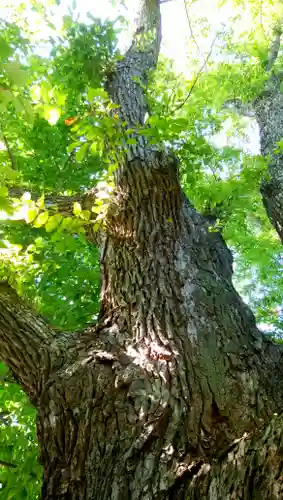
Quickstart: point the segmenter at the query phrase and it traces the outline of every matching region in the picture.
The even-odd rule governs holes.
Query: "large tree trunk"
[[[256,327],[253,315],[232,286],[232,257],[220,234],[209,231],[205,222],[185,198],[180,187],[177,161],[167,153],[155,151],[142,137],[129,151],[116,174],[116,189],[109,207],[101,259],[102,273],[102,304],[99,324],[79,334],[67,335],[54,333],[16,298],[6,285],[0,286],[0,353],[30,395],[38,411],[37,425],[42,464],[44,468],[43,500],[139,500],[197,498],[258,499],[257,490],[243,484],[246,473],[251,485],[256,481],[256,462],[249,459],[251,449],[255,455],[258,447],[251,440],[253,435],[260,435],[272,415],[282,407],[283,397],[281,349],[263,338]],[[133,124],[142,123],[147,109],[141,86],[131,79],[134,74],[145,83],[148,70],[156,64],[160,39],[160,14],[157,0],[145,0],[139,26],[134,41],[108,87],[123,120]],[[264,433],[260,438],[261,450],[281,451],[276,431],[269,441]],[[267,489],[264,498],[280,498]],[[235,487],[230,485],[230,475],[235,478]],[[231,453],[238,454],[235,460],[231,460]],[[278,429],[277,419],[272,428]]]

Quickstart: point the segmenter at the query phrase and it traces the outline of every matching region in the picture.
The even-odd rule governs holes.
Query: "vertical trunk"
[[[69,358],[50,379],[42,396],[38,424],[42,458],[45,468],[44,498],[122,500],[178,498],[180,483],[198,471],[203,460],[208,463],[235,439],[247,432],[252,432],[277,409],[282,397],[279,380],[282,375],[280,365],[281,355],[266,342],[256,328],[253,316],[236,293],[231,283],[232,263],[231,255],[219,234],[209,232],[201,218],[184,198],[180,188],[175,161],[165,154],[152,153],[145,162],[137,159],[125,164],[117,179],[116,197],[109,211],[107,240],[102,261],[104,282],[101,321],[98,327],[89,329],[76,340],[76,347],[69,349]]]
[[[267,158],[269,179],[263,182],[261,190],[265,207],[269,218],[277,232],[283,244],[283,149],[278,147],[277,142],[283,139],[283,95],[280,90],[282,78],[278,75],[274,74],[269,79],[266,85],[265,91],[256,99],[253,105],[260,131],[261,154]]]

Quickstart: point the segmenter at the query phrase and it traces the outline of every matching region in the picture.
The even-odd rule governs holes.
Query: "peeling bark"
[[[255,442],[262,445],[257,458],[264,449],[271,456],[278,437],[274,429],[272,440],[259,432],[283,404],[282,368],[282,350],[265,339],[257,329],[253,315],[232,286],[232,256],[220,234],[208,230],[207,223],[186,200],[179,183],[177,160],[167,153],[155,151],[143,137],[137,145],[133,145],[117,171],[115,190],[108,209],[103,247],[101,251],[102,303],[98,325],[76,334],[56,334],[4,289],[0,310],[0,352],[32,399],[37,409],[37,423],[40,458],[44,468],[42,499],[47,500],[179,500],[183,498],[231,498],[256,499],[256,462],[249,459]],[[160,14],[157,0],[145,0],[139,25],[132,45],[108,86],[112,98],[118,105],[121,118],[129,124],[142,123],[147,107],[141,88],[132,77],[137,73],[146,85],[147,72],[156,64],[160,39]],[[250,490],[236,478],[235,463],[229,458],[234,452],[242,472],[249,471]],[[230,473],[236,480],[228,491]]]

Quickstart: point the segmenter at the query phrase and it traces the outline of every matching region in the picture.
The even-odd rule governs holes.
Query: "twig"
[[[8,462],[3,460],[0,460],[0,467],[6,467],[17,468],[17,465],[13,463]]]
[[[265,39],[267,42],[267,38],[263,24],[263,0],[260,3],[260,15],[259,13],[260,19],[260,23],[263,33]]]
[[[187,1],[185,0],[184,1],[185,10],[188,22],[189,28],[190,29],[191,37],[193,40],[198,50],[198,51],[202,58],[204,57],[202,52],[194,35],[192,27],[191,22],[189,15],[187,4]]]
[[[218,36],[218,32],[217,32],[212,43],[210,50],[203,64],[199,70],[188,93],[185,99],[174,109],[173,109],[169,115],[170,116],[172,115],[184,105],[188,100],[192,93],[199,79],[199,78],[203,71],[211,55],[213,48],[215,42]]]
[[[280,20],[277,24],[274,29],[274,38],[271,44],[268,56],[268,58],[266,66],[266,71],[270,71],[276,60],[277,59],[280,48],[281,43],[282,27],[282,20]]]
[[[11,162],[11,166],[12,170],[16,171],[15,164],[13,154],[8,142],[7,138],[6,137],[4,133],[3,136],[3,137],[6,148]]]

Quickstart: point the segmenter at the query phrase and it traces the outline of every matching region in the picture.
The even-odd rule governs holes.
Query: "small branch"
[[[17,468],[18,466],[16,464],[5,461],[0,459],[0,467],[11,468]]]
[[[74,151],[70,153],[67,158],[63,166],[60,170],[64,172],[65,169],[69,162],[73,159],[75,155]]]
[[[218,36],[218,33],[216,33],[208,54],[203,64],[199,70],[188,93],[186,97],[176,108],[172,110],[169,116],[171,116],[178,110],[183,107],[190,97],[207,63],[210,57],[216,40]]]
[[[83,210],[89,210],[91,213],[91,221],[95,222],[98,214],[92,213],[92,208],[95,203],[95,200],[99,191],[99,188],[93,188],[84,193],[71,196],[67,196],[55,194],[49,194],[44,197],[44,205],[50,214],[51,215],[57,213],[64,217],[74,217],[74,202],[80,203]],[[31,192],[29,188],[10,188],[8,193],[10,199],[20,199],[25,192],[30,192],[31,200],[35,201],[39,200],[42,195],[41,193]],[[92,244],[99,245],[100,239],[100,235],[102,234],[102,230],[92,231],[89,221],[86,221],[86,229],[85,238]],[[24,218],[20,220],[24,223]],[[4,223],[9,222],[5,220]]]
[[[73,211],[74,203],[77,202],[81,203],[86,195],[78,195],[68,196],[53,194],[49,194],[44,196],[45,207],[51,210],[55,210],[59,213],[64,216],[73,216]],[[25,192],[30,192],[31,198],[34,202],[35,201],[39,200],[43,193],[31,192],[29,188],[10,188],[8,193],[10,198],[20,199],[23,196]]]
[[[204,58],[203,54],[194,35],[190,19],[187,5],[187,1],[185,0],[184,1],[185,10],[187,18],[190,31],[191,35],[191,37],[193,40],[201,57]]]
[[[6,376],[1,376],[0,379],[0,384],[3,383],[15,384],[16,382],[16,380],[11,376],[12,377]],[[0,420],[1,418],[1,412],[0,414]]]
[[[6,148],[10,159],[11,165],[12,170],[16,171],[15,164],[13,154],[8,142],[7,138],[4,133],[3,136],[3,137]]]
[[[266,71],[270,71],[274,64],[278,56],[278,55],[280,48],[281,43],[282,27],[282,20],[280,20],[277,24],[274,29],[274,38],[271,44],[266,65]]]
[[[265,40],[267,40],[266,34],[265,31],[263,24],[263,0],[260,3],[260,15],[259,13],[260,19],[260,23],[263,33]]]
[[[249,103],[243,103],[241,99],[237,98],[233,98],[235,99],[230,99],[226,101],[222,107],[224,108],[222,109],[231,109],[237,112],[240,116],[251,117],[255,117],[255,112],[252,107]]]

